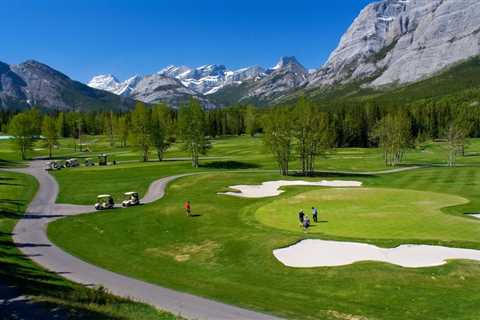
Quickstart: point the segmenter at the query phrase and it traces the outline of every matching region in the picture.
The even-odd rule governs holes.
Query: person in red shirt
[[[186,201],[184,204],[184,208],[186,212],[187,216],[191,216],[191,208],[190,201]]]

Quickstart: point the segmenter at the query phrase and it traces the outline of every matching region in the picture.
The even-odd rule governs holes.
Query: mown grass
[[[310,218],[312,223],[307,233],[319,233],[332,236],[369,239],[406,239],[448,241],[455,240],[480,243],[479,224],[469,218],[452,215],[442,214],[443,208],[466,204],[468,200],[462,197],[441,193],[388,188],[315,188],[315,190],[303,192],[291,197],[279,200],[274,200],[256,211],[256,218],[261,222],[269,226],[302,233],[304,228],[299,227],[298,213],[302,208]],[[319,223],[314,223],[312,218],[311,211],[312,206],[319,208]]]
[[[151,282],[241,306],[296,319],[399,319],[476,319],[479,310],[480,263],[465,261],[455,261],[441,267],[418,269],[406,269],[382,263],[364,262],[337,268],[294,269],[285,267],[273,257],[272,250],[306,238],[314,238],[362,241],[390,247],[405,243],[429,243],[480,249],[476,234],[480,234],[480,222],[463,215],[479,211],[480,173],[479,161],[480,140],[472,140],[465,157],[459,157],[459,163],[466,167],[452,168],[434,167],[387,175],[348,175],[324,174],[317,177],[340,178],[363,181],[368,188],[415,190],[446,194],[466,198],[470,203],[445,208],[431,217],[468,223],[469,234],[463,234],[461,230],[445,228],[439,233],[440,224],[434,224],[426,217],[421,221],[428,232],[420,238],[421,226],[415,226],[411,233],[403,224],[391,223],[386,226],[371,220],[368,226],[359,218],[352,222],[349,229],[358,232],[305,233],[265,225],[255,217],[255,211],[273,201],[281,201],[312,189],[308,188],[288,188],[286,193],[275,199],[241,199],[216,194],[231,185],[282,179],[275,171],[276,164],[263,146],[260,138],[228,137],[216,140],[209,155],[217,158],[202,160],[201,175],[183,178],[169,186],[166,198],[151,204],[125,210],[113,210],[56,221],[48,230],[51,239],[71,253],[107,269]],[[132,190],[144,193],[151,182],[160,177],[192,171],[189,161],[140,162],[126,162],[138,159],[138,152],[129,148],[108,149],[106,137],[98,137],[98,151],[80,155],[90,156],[102,150],[112,153],[121,164],[117,166],[67,169],[54,173],[60,185],[59,202],[92,204],[98,193],[111,193],[118,199],[123,192]],[[317,170],[366,171],[385,170],[381,153],[378,149],[347,148],[338,150],[317,161]],[[421,149],[408,151],[404,165],[443,165],[447,162],[444,144],[429,142]],[[187,199],[192,201],[194,218],[186,218],[181,205]],[[185,157],[185,152],[176,145],[168,152],[167,157]],[[72,151],[65,150],[65,156],[70,157]],[[292,168],[297,168],[299,163],[292,161]],[[297,209],[291,213],[295,222]]]
[[[8,286],[14,293],[29,296],[34,303],[16,301],[8,305],[0,306],[0,319],[23,319],[22,315],[26,312],[32,319],[46,317],[65,319],[141,319],[172,320],[178,318],[170,314],[158,311],[152,307],[113,296],[101,289],[91,289],[65,280],[56,274],[43,269],[21,254],[12,240],[12,232],[15,224],[21,217],[37,188],[37,182],[33,177],[21,174],[0,171],[0,284]]]
[[[299,269],[285,267],[273,257],[272,250],[306,238],[315,238],[362,241],[384,246],[393,246],[410,242],[458,246],[480,249],[477,235],[471,238],[453,227],[446,240],[434,232],[440,225],[428,222],[428,217],[410,233],[401,222],[388,224],[371,219],[369,228],[363,229],[362,238],[344,234],[301,233],[267,226],[255,217],[255,212],[273,199],[244,199],[216,194],[234,184],[253,184],[281,178],[275,173],[268,172],[258,173],[232,172],[205,174],[182,178],[169,186],[166,198],[151,204],[125,210],[84,215],[57,221],[48,228],[49,235],[53,241],[75,255],[107,269],[151,282],[249,308],[277,314],[292,319],[400,319],[474,319],[478,316],[480,297],[480,263],[468,261],[455,261],[441,267],[409,269],[378,262],[364,262],[344,267]],[[454,168],[433,168],[387,175],[342,177],[348,179],[361,180],[370,188],[395,188],[439,192],[465,198],[471,201],[431,215],[433,220],[440,215],[457,217],[478,208],[480,186],[475,178],[480,174],[477,167]],[[292,187],[274,201],[283,201],[311,189]],[[469,234],[480,234],[480,221],[461,216],[462,223],[471,223]],[[181,205],[186,199],[192,200],[194,218],[186,218]],[[361,231],[363,221],[357,219],[348,227],[356,231],[355,221]],[[423,227],[431,233],[418,238]],[[379,237],[379,228],[388,228]],[[296,210],[291,214],[296,222]],[[396,236],[387,237],[389,231]]]

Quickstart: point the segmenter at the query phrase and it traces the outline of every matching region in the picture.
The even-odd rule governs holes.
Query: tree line
[[[449,145],[449,165],[455,165],[457,155],[463,152],[467,137],[480,137],[480,106],[473,104],[458,104],[451,101],[423,101],[400,106],[396,105],[381,106],[371,101],[348,103],[335,102],[329,105],[315,103],[301,96],[295,103],[266,108],[257,108],[253,106],[238,106],[205,110],[198,100],[192,99],[177,110],[170,108],[165,104],[149,105],[138,102],[132,111],[123,113],[105,112],[59,112],[41,113],[38,109],[33,108],[17,114],[0,112],[0,120],[4,121],[2,127],[16,138],[14,142],[23,159],[32,147],[34,137],[40,135],[44,137],[51,155],[60,138],[69,137],[80,140],[82,135],[107,135],[111,146],[134,147],[140,152],[143,161],[147,161],[151,150],[155,150],[158,160],[162,160],[165,152],[173,142],[178,141],[191,155],[193,167],[198,166],[199,155],[207,153],[211,146],[209,140],[218,136],[247,134],[253,136],[261,132],[266,145],[276,160],[282,173],[288,174],[291,157],[298,157],[301,166],[299,170],[306,175],[314,173],[316,159],[326,153],[329,149],[341,147],[379,147],[383,150],[386,166],[396,166],[402,161],[405,150],[430,139],[445,139]]]

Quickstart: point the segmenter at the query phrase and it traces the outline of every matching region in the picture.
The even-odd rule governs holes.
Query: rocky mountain
[[[213,106],[213,104],[208,102],[207,96],[216,92],[226,86],[242,84],[242,82],[261,78],[266,76],[264,69],[258,66],[244,68],[232,71],[221,65],[210,64],[196,68],[192,68],[185,66],[169,66],[154,74],[142,77],[136,76],[122,82],[117,79],[112,75],[99,75],[92,78],[88,84],[90,87],[129,97],[147,102],[158,102],[162,101],[176,106],[181,102],[192,96],[203,101],[205,105]]]
[[[232,71],[227,69],[224,65],[218,65],[212,64],[210,65],[206,65],[196,68],[170,66],[160,71],[159,73],[167,76],[173,77],[181,81],[183,85],[201,94],[206,95],[212,94],[216,92],[227,85],[238,84],[251,79],[265,76],[265,70],[258,66],[254,66]]]
[[[383,0],[369,5],[362,11],[342,38],[338,47],[333,51],[325,65],[310,77],[308,88],[349,82],[357,80],[366,81],[368,86],[375,87],[390,85],[400,85],[414,82],[427,78],[456,63],[480,54],[480,2],[476,0]]]
[[[190,97],[194,97],[201,101],[206,107],[215,107],[210,102],[201,95],[185,86],[177,79],[165,76],[161,74],[153,74],[142,78],[134,85],[128,95],[131,98],[149,103],[165,102],[172,106],[176,107],[188,101]]]
[[[274,67],[267,69],[257,66],[233,70],[219,64],[210,64],[195,68],[184,66],[169,66],[154,74],[143,76],[135,76],[122,82],[111,75],[96,76],[85,86],[46,66],[34,61],[28,61],[19,65],[0,64],[0,101],[2,107],[23,107],[34,104],[66,109],[115,107],[125,108],[132,104],[132,98],[151,103],[163,101],[175,106],[192,97],[199,99],[208,107],[228,105],[239,103],[275,104],[304,93],[314,95],[319,92],[334,91],[340,87],[349,95],[347,88],[377,90],[385,90],[418,82],[431,77],[444,70],[468,59],[480,55],[480,0],[380,0],[365,7],[341,38],[338,46],[331,54],[325,64],[315,71],[307,70],[293,57],[283,57]]]
[[[80,110],[111,109],[124,110],[130,108],[134,103],[133,99],[123,98],[105,91],[94,89],[72,79],[42,63],[33,60],[29,60],[25,62],[17,65],[10,65],[0,62],[0,106],[5,109],[20,109],[32,106],[62,110]]]

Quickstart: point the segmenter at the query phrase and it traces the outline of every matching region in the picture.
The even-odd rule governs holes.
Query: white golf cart
[[[101,210],[112,209],[114,206],[114,201],[112,196],[107,194],[103,194],[105,195],[98,195],[97,198],[97,202],[95,205],[95,209],[97,210]]]
[[[140,201],[138,192],[126,192],[125,194],[124,192],[125,199],[122,203],[123,208],[124,207],[128,207],[138,205],[140,204]]]
[[[46,167],[45,170],[50,171],[57,170],[61,170],[59,169],[63,168],[63,164],[58,161],[50,161],[46,163]]]
[[[69,168],[76,167],[80,165],[79,161],[77,159],[71,158],[73,159],[66,160],[65,165],[65,166]]]

